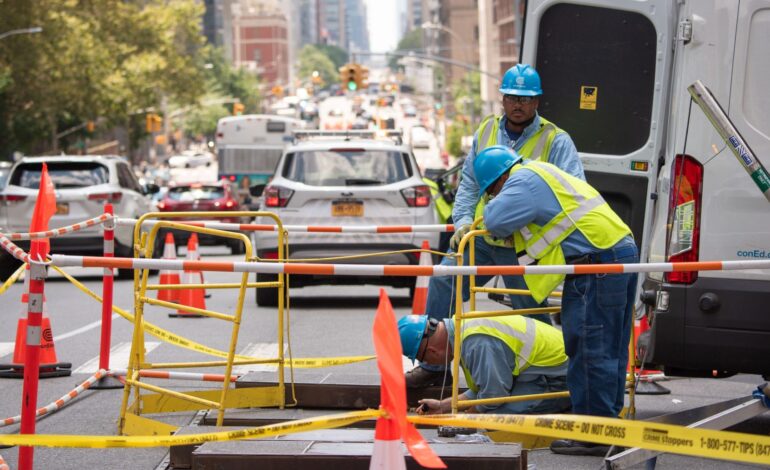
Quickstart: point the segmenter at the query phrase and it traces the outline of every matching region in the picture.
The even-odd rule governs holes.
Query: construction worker
[[[499,238],[513,236],[516,251],[520,254],[519,264],[557,265],[572,264],[638,263],[638,252],[629,228],[592,186],[548,163],[536,161],[525,161],[505,146],[492,146],[480,153],[473,164],[481,195],[487,194],[491,199],[484,209],[483,217],[488,231]],[[536,302],[545,299],[557,285],[564,282],[562,301],[562,330],[569,362],[567,377],[573,413],[617,418],[623,406],[629,341],[637,278],[635,273],[621,274],[563,275],[524,275],[525,282]],[[555,453],[575,455],[605,455],[608,446],[569,440],[556,440],[550,446]]]
[[[491,145],[503,145],[515,150],[526,159],[548,161],[577,178],[585,179],[581,162],[574,144],[568,134],[549,121],[537,114],[539,99],[543,92],[539,75],[533,67],[519,63],[504,74],[499,90],[502,95],[503,115],[485,117],[475,134],[473,144],[464,162],[460,184],[456,193],[452,215],[455,231],[450,241],[451,251],[456,250],[461,239],[468,232],[473,221],[482,214],[486,199],[479,197],[478,185],[473,169],[473,163],[478,153]],[[516,253],[509,239],[486,237],[475,239],[475,265],[513,265],[517,263]],[[427,297],[426,314],[437,319],[451,317],[454,306],[454,277],[430,277]],[[406,385],[412,388],[435,385],[444,379],[445,373],[439,368],[422,364],[406,374]],[[510,298],[513,309],[533,308],[541,306],[530,297],[513,294]],[[525,283],[520,276],[502,276],[505,286],[511,289],[526,289]],[[452,257],[444,257],[441,265],[456,265],[456,260]],[[483,285],[492,277],[486,276],[476,276],[477,285]],[[469,299],[468,282],[463,282],[463,300]],[[533,317],[550,324],[550,315],[542,314]],[[469,259],[466,255],[463,261],[467,264]]]
[[[566,387],[567,358],[561,333],[555,328],[537,320],[517,315],[489,318],[482,318],[463,321],[460,364],[463,370],[469,389],[459,396],[460,400],[482,399],[565,391]],[[403,354],[413,361],[417,359],[424,363],[446,366],[453,360],[455,333],[454,321],[450,319],[439,320],[423,315],[409,315],[399,319],[398,324]],[[565,412],[570,409],[570,398],[560,398],[473,406],[468,411],[478,413],[554,413]],[[418,411],[422,414],[434,414],[451,412],[451,397],[442,400],[422,399]]]

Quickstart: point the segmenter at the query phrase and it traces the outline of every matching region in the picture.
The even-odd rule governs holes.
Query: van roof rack
[[[346,141],[350,141],[354,139],[392,139],[396,145],[402,145],[403,141],[403,134],[402,130],[382,129],[380,130],[297,130],[293,131],[294,138],[294,142],[313,139],[337,139],[342,138]]]

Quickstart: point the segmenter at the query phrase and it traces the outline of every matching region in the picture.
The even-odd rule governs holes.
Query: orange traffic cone
[[[190,237],[194,242],[194,250],[195,260],[200,260],[201,258],[199,248],[199,242],[197,234],[193,232]],[[202,271],[197,271],[199,278],[200,284],[205,284],[204,276]],[[207,293],[205,289],[202,289],[204,294],[204,298],[210,298],[211,294]]]
[[[27,319],[29,291],[29,265],[27,265],[25,276],[25,283],[21,301],[22,305],[20,317],[18,320],[13,360],[12,364],[0,364],[0,378],[23,378],[25,362],[25,347],[27,340]],[[45,296],[43,302],[43,314],[41,328],[42,332],[40,340],[40,367],[39,378],[71,376],[71,363],[60,363],[57,359],[52,331],[49,318],[45,313]]]
[[[202,288],[187,288],[179,291],[179,305],[202,309],[206,309],[204,296],[206,291]],[[182,275],[182,284],[201,284],[200,272],[198,271],[185,269]],[[191,261],[196,260],[197,256],[197,238],[194,233],[188,240],[186,260]],[[180,308],[176,313],[169,313],[169,317],[202,317],[203,315]]]
[[[634,320],[635,338],[634,350],[636,358],[634,365],[639,364],[643,367],[634,367],[633,370],[639,376],[637,381],[635,393],[639,395],[660,395],[672,393],[669,389],[657,383],[653,377],[663,375],[663,371],[644,369],[644,361],[646,357],[650,339],[649,325],[646,315],[639,320]]]
[[[171,260],[176,260],[176,249],[173,234],[169,232],[166,235],[162,259]],[[179,271],[161,270],[159,276],[159,285],[167,285],[180,284],[180,276],[178,272]],[[179,302],[179,290],[165,289],[158,290],[157,299],[170,302]]]
[[[426,314],[427,297],[429,280],[429,276],[418,276],[416,280],[413,302],[412,311],[413,314]],[[422,251],[420,255],[419,262],[419,266],[431,266],[432,262],[431,255],[428,251],[431,249],[428,241],[424,240],[421,247]]]

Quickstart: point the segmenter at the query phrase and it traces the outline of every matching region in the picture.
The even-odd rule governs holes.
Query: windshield
[[[225,193],[224,188],[217,186],[203,186],[199,187],[181,187],[169,188],[167,196],[170,200],[178,201],[211,200],[224,198]]]
[[[394,183],[409,178],[412,173],[407,163],[408,155],[395,151],[353,149],[349,150],[342,150],[314,151],[305,151],[287,155],[287,159],[284,166],[283,175],[287,179],[315,186],[381,185]]]
[[[54,162],[48,161],[47,165],[50,178],[57,189],[85,187],[109,183],[109,171],[104,165],[94,162]],[[18,165],[8,183],[27,188],[38,188],[41,176],[42,163],[30,163]]]

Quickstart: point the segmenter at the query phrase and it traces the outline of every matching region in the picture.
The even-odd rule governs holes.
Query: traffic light
[[[95,129],[95,122],[91,120],[90,120],[86,122],[86,131],[89,133],[93,133]]]
[[[242,115],[244,111],[245,107],[242,103],[238,102],[234,102],[236,103],[233,103],[233,107],[232,114],[235,115]]]
[[[360,72],[358,64],[349,63],[339,68],[340,74],[340,78],[343,88],[352,91],[354,91],[359,88],[358,79]]]
[[[148,133],[159,132],[162,130],[162,124],[163,120],[161,116],[153,113],[148,113],[146,116],[146,130]]]
[[[271,90],[273,95],[277,97],[282,97],[284,93],[283,87],[279,85],[274,85]]]
[[[358,89],[364,89],[368,88],[369,69],[362,65],[358,65],[357,70],[356,81]]]

